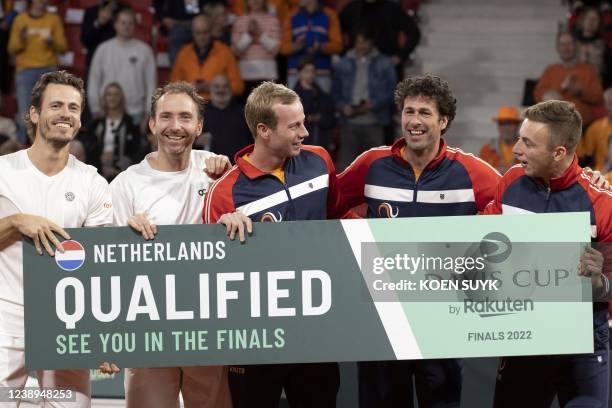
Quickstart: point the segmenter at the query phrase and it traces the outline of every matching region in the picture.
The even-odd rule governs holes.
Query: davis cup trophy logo
[[[71,272],[77,270],[84,264],[85,258],[85,251],[83,246],[79,242],[72,240],[67,240],[62,243],[65,251],[63,253],[56,249],[55,254],[55,260],[58,267],[65,271]]]

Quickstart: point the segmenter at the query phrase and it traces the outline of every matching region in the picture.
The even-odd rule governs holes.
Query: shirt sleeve
[[[493,194],[490,200],[485,204],[484,209],[480,210],[482,214],[491,215],[502,214],[503,195],[510,184],[521,175],[520,166],[514,166],[507,171],[504,176],[499,179],[493,190]]]
[[[111,225],[113,222],[113,210],[111,193],[109,184],[107,182],[103,177],[96,173],[91,181],[90,201],[89,202],[87,217],[84,224],[85,227],[89,227]]]
[[[223,214],[235,212],[236,210],[232,196],[232,179],[235,179],[235,175],[226,173],[226,174],[214,183],[211,186],[205,195],[202,217],[203,223],[208,224],[217,223]]]
[[[113,225],[118,226],[127,226],[129,217],[134,216],[134,211],[133,198],[123,182],[123,177],[120,175],[114,179],[110,186],[112,196],[113,210]]]

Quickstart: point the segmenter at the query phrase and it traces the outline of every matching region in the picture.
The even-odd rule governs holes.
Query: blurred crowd
[[[0,93],[0,113],[0,142],[9,142],[2,150],[18,149],[29,144],[28,132],[22,118],[29,108],[31,88],[42,73],[62,67],[83,76],[87,84],[87,108],[83,116],[83,127],[73,149],[82,160],[97,167],[108,180],[156,148],[148,136],[148,105],[154,88],[171,80],[191,81],[209,102],[205,111],[205,130],[196,142],[197,147],[230,156],[252,141],[244,119],[244,104],[249,91],[265,79],[281,82],[296,90],[302,99],[310,135],[306,142],[328,148],[341,170],[359,153],[372,147],[391,143],[397,133],[394,119],[393,88],[402,77],[420,40],[418,11],[421,1],[367,0],[155,0],[151,3],[107,0],[2,0],[0,12]],[[612,90],[603,91],[612,85],[612,8],[608,1],[574,1],[569,4],[567,21],[561,22],[556,40],[558,59],[545,68],[532,89],[527,87],[524,104],[557,98],[573,102],[581,113],[586,128],[577,152],[582,164],[612,175],[611,136]],[[502,106],[494,118],[499,130],[482,148],[479,155],[502,173],[515,163],[512,149],[522,120],[519,106]]]

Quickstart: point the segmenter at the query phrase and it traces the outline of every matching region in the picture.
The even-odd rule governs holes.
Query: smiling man
[[[446,81],[431,74],[409,77],[399,83],[395,92],[395,102],[401,113],[402,137],[392,146],[385,146],[368,150],[357,158],[338,178],[339,186],[347,205],[354,207],[366,202],[368,218],[381,218],[472,215],[482,211],[492,198],[500,176],[490,165],[472,155],[448,146],[442,136],[448,130],[456,113],[456,101]],[[388,406],[413,407],[413,378],[420,407],[459,407],[461,387],[461,361],[453,359],[441,360],[370,362],[359,363],[360,408]]]
[[[147,155],[141,163],[131,166],[114,179],[111,186],[115,206],[114,223],[118,226],[130,226],[142,234],[145,239],[153,239],[159,225],[200,223],[204,194],[212,180],[230,168],[229,158],[206,151],[192,149],[193,141],[203,132],[203,114],[205,101],[198,94],[194,86],[186,82],[175,82],[158,89],[153,96],[150,115],[149,127],[157,142],[158,150]],[[156,408],[179,407],[179,393],[182,393],[186,407],[221,408],[231,406],[227,377],[227,368],[220,366],[195,367],[135,368],[125,370],[126,407],[145,407]]]
[[[228,231],[240,230],[240,234],[244,235],[243,217],[258,222],[334,219],[340,218],[347,212],[338,192],[335,170],[327,151],[321,147],[302,145],[308,134],[304,124],[305,116],[299,97],[294,91],[284,86],[270,82],[264,82],[252,91],[247,100],[245,111],[247,124],[254,138],[254,143],[236,154],[236,165],[212,186],[206,196],[203,215],[206,224],[225,220]],[[277,407],[283,388],[291,407],[314,407],[327,408],[336,406],[336,396],[339,386],[339,371],[337,363],[316,363],[312,364],[286,364],[252,365],[231,367],[229,375],[233,406],[237,408],[250,407]]]
[[[580,274],[591,278],[594,294],[593,313],[594,353],[579,355],[520,357],[502,358],[499,364],[494,404],[495,408],[516,407],[549,407],[557,394],[561,406],[584,407],[607,407],[609,387],[608,375],[608,328],[607,301],[612,298],[610,287],[612,250],[612,192],[598,188],[589,183],[589,174],[579,166],[575,150],[582,133],[582,122],[579,112],[572,102],[553,100],[534,105],[526,110],[525,119],[519,131],[519,139],[512,150],[520,164],[509,169],[500,182],[494,199],[484,211],[488,214],[510,214],[572,212],[590,212],[592,237],[597,249],[587,248],[581,259]]]
[[[31,106],[26,121],[30,134],[35,138],[32,147],[0,158],[0,386],[23,388],[26,382],[28,373],[25,366],[24,343],[24,325],[22,236],[32,239],[39,254],[45,251],[53,257],[54,247],[64,251],[55,234],[68,239],[68,234],[61,228],[106,225],[112,222],[111,194],[107,182],[99,175],[94,167],[83,164],[69,154],[70,145],[81,125],[80,117],[84,102],[83,80],[63,71],[43,74],[33,89]],[[89,370],[56,370],[52,371],[37,371],[39,386],[60,389],[70,388],[76,391],[76,402],[67,403],[72,407],[90,407]],[[60,401],[53,406],[64,406]],[[54,271],[38,271],[42,273],[49,273]]]

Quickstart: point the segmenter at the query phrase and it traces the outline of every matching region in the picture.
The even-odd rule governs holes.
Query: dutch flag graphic
[[[85,251],[83,247],[79,242],[72,240],[67,240],[62,242],[65,252],[63,253],[58,250],[55,251],[55,259],[58,266],[62,269],[66,271],[73,271],[79,268],[83,265],[85,258]]]

